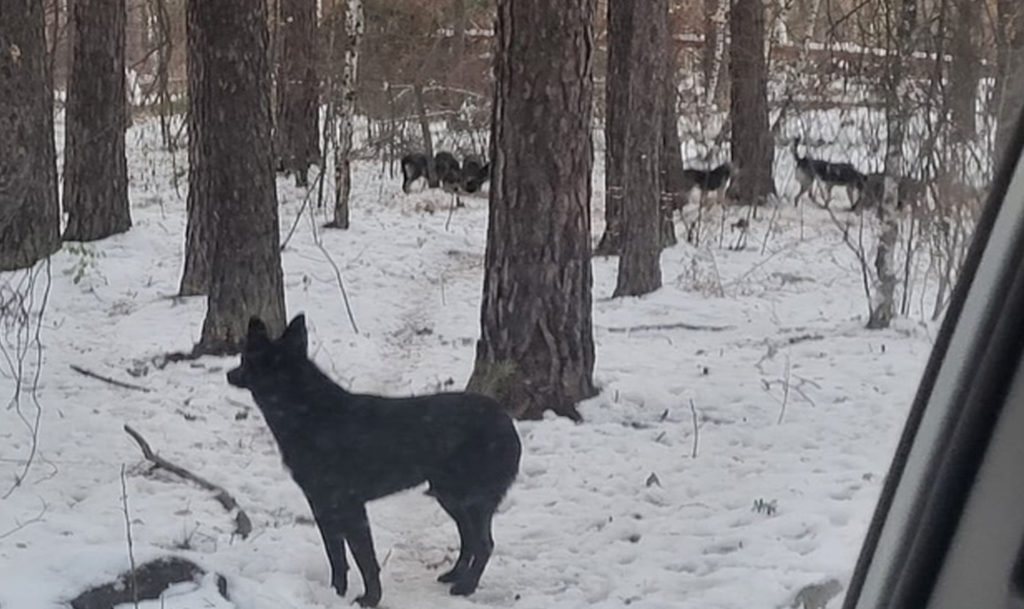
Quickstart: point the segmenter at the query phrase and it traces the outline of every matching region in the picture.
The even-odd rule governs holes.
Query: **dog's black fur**
[[[687,194],[695,188],[701,191],[702,196],[707,193],[724,190],[732,176],[733,171],[731,163],[725,162],[712,169],[687,168],[683,170],[683,180],[682,185],[683,189]]]
[[[451,594],[468,595],[475,590],[493,549],[491,518],[517,473],[522,446],[510,416],[491,398],[464,392],[397,398],[349,393],[329,379],[307,356],[307,337],[304,315],[296,316],[279,339],[271,340],[261,319],[251,318],[239,366],[226,374],[229,384],[250,390],[279,446],[285,465],[306,497],[324,542],[332,573],[332,587],[343,597],[347,589],[345,546],[347,542],[361,574],[366,592],[355,600],[364,607],[376,606],[381,596],[379,571],[364,503],[429,481],[429,492],[457,524],[461,545],[454,567],[437,579],[452,584]]]
[[[455,192],[458,188],[461,182],[462,176],[462,171],[459,162],[453,154],[446,152],[440,152],[435,155],[435,166],[437,171],[437,175],[443,189],[447,192]]]
[[[831,191],[834,186],[845,186],[851,205],[857,200],[857,193],[864,188],[865,176],[849,163],[835,163],[808,157],[801,157],[798,153],[799,137],[793,139],[791,149],[796,165],[796,176],[800,189],[794,200],[794,205],[798,205],[800,198],[807,192],[814,202],[813,184],[815,180],[822,182],[826,189],[826,197],[824,205],[827,209],[831,198]]]
[[[483,184],[489,180],[490,176],[490,171],[489,162],[485,162],[480,156],[471,154],[466,156],[463,160],[461,176],[461,191],[471,194],[479,191]]]
[[[411,153],[404,156],[401,160],[401,166],[403,178],[402,189],[407,195],[410,191],[412,184],[420,178],[427,178],[429,188],[436,188],[440,185],[445,191],[454,192],[461,180],[461,171],[459,163],[455,156],[449,152],[441,151],[434,155],[434,162],[437,181],[430,182],[428,172],[428,156],[422,153]]]

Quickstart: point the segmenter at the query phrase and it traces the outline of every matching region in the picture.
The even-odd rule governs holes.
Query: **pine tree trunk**
[[[594,253],[600,256],[617,255],[621,253],[624,228],[624,158],[625,134],[627,117],[629,65],[633,14],[631,0],[607,0],[607,67],[605,83],[605,229]]]
[[[949,97],[954,133],[961,142],[969,142],[974,140],[977,132],[976,117],[977,93],[981,68],[978,45],[976,39],[979,27],[980,11],[985,8],[976,0],[956,0],[954,4],[954,14],[951,55],[952,59],[950,67],[949,84],[950,90]]]
[[[73,0],[71,9],[72,33],[72,64],[67,98],[63,206],[68,219],[63,236],[64,241],[93,241],[127,231],[132,225],[128,195],[125,131],[128,113],[125,88],[125,0]]]
[[[730,74],[731,78],[730,112],[732,127],[731,147],[732,163],[739,170],[729,188],[731,198],[743,204],[762,205],[775,191],[773,172],[774,146],[769,128],[767,106],[767,80],[764,50],[764,7],[761,0],[733,0],[731,10]]]
[[[997,159],[1001,159],[1011,139],[1022,108],[1021,100],[1024,99],[1024,5],[1018,0],[998,0],[997,7],[999,28],[997,28],[997,72],[996,93],[997,123],[994,153]]]
[[[44,4],[38,0],[0,0],[0,271],[26,268],[60,249],[59,212],[52,107],[52,92],[45,38]]]
[[[331,89],[336,110],[334,115],[336,138],[337,142],[334,157],[335,196],[334,219],[327,227],[343,229],[349,228],[349,209],[351,186],[351,161],[353,141],[353,123],[355,108],[358,59],[358,53],[364,27],[362,0],[347,0],[345,12],[345,44],[341,72],[335,79]]]
[[[210,108],[208,88],[209,80],[204,73],[204,48],[203,29],[199,21],[199,5],[204,0],[186,0],[186,15],[187,45],[186,60],[188,83],[188,101],[187,130],[189,135],[188,144],[188,179],[189,187],[186,204],[187,218],[184,267],[179,289],[179,296],[208,295],[210,276],[210,232],[211,220],[207,216],[210,206],[210,182],[212,174],[208,156],[200,151],[201,125],[211,120],[203,114]]]
[[[630,50],[628,64],[628,105],[626,110],[624,180],[625,197],[623,207],[623,250],[619,260],[617,283],[613,296],[636,296],[649,293],[661,287],[660,259],[662,235],[662,158],[666,96],[667,8],[667,0],[647,0],[640,2],[625,0],[633,14]],[[612,5],[624,0],[610,0]]]
[[[195,25],[200,28],[202,70],[200,74],[203,106],[198,118],[198,150],[203,162],[216,178],[207,181],[207,235],[210,239],[210,281],[207,312],[196,353],[235,354],[241,346],[250,316],[260,316],[274,335],[284,329],[285,315],[279,230],[271,138],[270,94],[265,3],[261,0],[197,0]]]
[[[467,389],[493,395],[520,418],[540,418],[546,409],[579,420],[575,404],[596,394],[592,379],[594,356],[591,314],[590,209],[592,157],[591,126],[593,85],[592,62],[596,0],[499,0],[496,26],[495,93],[492,115],[491,157],[493,162],[481,321],[481,337],[477,345],[476,364]]]
[[[277,163],[280,170],[294,175],[298,186],[307,186],[309,165],[320,162],[319,135],[319,86],[316,69],[317,0],[280,0],[280,52],[281,60],[278,65],[277,84],[277,106],[275,132],[275,150],[278,156]]]

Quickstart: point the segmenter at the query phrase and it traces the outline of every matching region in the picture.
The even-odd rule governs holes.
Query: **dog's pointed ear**
[[[294,317],[285,330],[281,337],[280,344],[294,354],[305,356],[307,354],[308,342],[308,337],[304,314],[300,313]]]
[[[268,339],[268,334],[266,326],[262,320],[255,316],[251,316],[249,320],[247,332],[247,342],[250,344],[255,344],[261,342],[266,342]]]

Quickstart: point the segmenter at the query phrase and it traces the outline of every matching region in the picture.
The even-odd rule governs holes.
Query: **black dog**
[[[461,176],[461,191],[472,194],[480,190],[482,186],[490,177],[490,171],[489,162],[485,162],[479,155],[467,155],[463,160]]]
[[[510,416],[491,398],[469,393],[453,393],[397,398],[349,393],[333,382],[307,358],[307,337],[304,315],[296,316],[279,339],[271,341],[262,320],[251,318],[239,366],[226,374],[229,384],[250,390],[279,446],[284,463],[307,499],[324,542],[332,571],[332,587],[343,597],[347,589],[345,543],[349,545],[363,579],[365,592],[355,600],[364,607],[377,606],[381,596],[379,571],[364,503],[429,481],[429,493],[456,522],[462,544],[454,568],[438,577],[438,581],[452,583],[451,594],[468,595],[475,590],[494,547],[490,524],[495,511],[517,474],[522,446]]]
[[[724,190],[732,176],[733,171],[731,163],[725,162],[710,170],[694,168],[687,168],[683,170],[683,190],[688,193],[695,188],[700,190],[702,197],[707,193],[720,191]]]
[[[870,173],[865,176],[864,185],[858,197],[851,207],[851,211],[857,211],[864,208],[872,208],[882,203],[884,196],[886,173]],[[907,176],[901,176],[897,182],[896,207],[900,209],[907,205],[914,206],[925,196],[926,187],[923,181]]]
[[[461,170],[457,159],[450,153],[442,151],[437,153],[434,157],[435,174],[436,178],[433,182],[429,179],[428,164],[428,157],[421,153],[411,153],[404,156],[401,160],[401,166],[403,177],[402,189],[407,195],[410,191],[411,185],[420,178],[427,178],[428,188],[437,188],[440,184],[447,192],[454,192],[461,180]]]
[[[794,200],[794,205],[798,204],[800,199],[805,193],[809,193],[812,200],[816,202],[812,188],[815,180],[821,181],[826,186],[826,199],[823,207],[828,207],[831,197],[831,191],[834,186],[845,186],[851,204],[857,200],[856,193],[864,188],[865,176],[849,163],[834,163],[807,157],[800,157],[797,148],[801,139],[797,136],[792,142],[791,150],[796,164],[796,176],[800,189]]]

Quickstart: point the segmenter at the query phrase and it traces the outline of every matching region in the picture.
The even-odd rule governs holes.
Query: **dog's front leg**
[[[376,560],[369,524],[364,504],[349,505],[343,509],[341,515],[343,520],[344,534],[360,572],[364,583],[364,594],[355,599],[358,604],[363,607],[375,607],[379,602],[382,595],[379,576],[380,568]]]
[[[317,508],[316,503],[311,501],[314,516],[323,541],[331,569],[331,585],[339,596],[344,597],[347,591],[347,575],[348,567],[345,552],[345,542],[343,521],[337,514],[326,509],[322,510]]]

